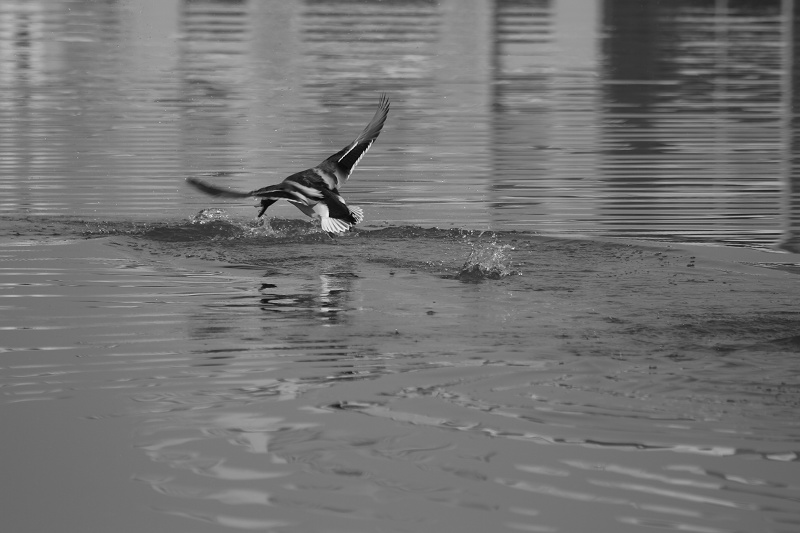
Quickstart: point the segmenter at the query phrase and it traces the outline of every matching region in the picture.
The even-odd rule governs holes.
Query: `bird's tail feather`
[[[355,224],[358,224],[362,222],[364,218],[363,210],[359,207],[355,206],[348,206],[350,213],[355,221]]]
[[[341,233],[349,230],[350,224],[344,222],[338,219],[327,217],[321,217],[320,220],[322,229],[329,233]]]
[[[197,178],[190,177],[185,180],[191,185],[203,193],[213,196],[227,198],[245,198],[253,195],[250,193],[244,192],[218,187],[207,183]]]

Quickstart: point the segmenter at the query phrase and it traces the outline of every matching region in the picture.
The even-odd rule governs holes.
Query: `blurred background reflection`
[[[625,0],[586,2],[582,0],[307,0],[302,2],[223,0],[5,1],[0,7],[0,178],[2,215],[49,215],[144,220],[184,217],[209,203],[183,187],[184,176],[203,173],[233,186],[258,187],[323,159],[357,133],[383,90],[394,101],[390,124],[348,188],[351,202],[368,206],[370,222],[526,229],[544,232],[671,238],[800,249],[796,101],[798,16],[791,0],[684,0]],[[245,217],[254,214],[247,205],[228,206]],[[276,216],[295,216],[287,209]]]

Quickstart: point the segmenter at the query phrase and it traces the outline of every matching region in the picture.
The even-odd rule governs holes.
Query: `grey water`
[[[271,532],[592,531],[794,532],[800,528],[800,358],[800,238],[800,174],[797,167],[800,17],[792,1],[566,0],[264,0],[11,0],[0,3],[0,457],[0,520],[7,531],[267,531]],[[260,221],[251,202],[209,198],[186,186],[187,176],[252,191],[319,162],[351,141],[370,119],[382,92],[393,102],[385,128],[342,191],[349,203],[364,208],[366,222],[348,234],[332,239],[289,204],[275,204]]]

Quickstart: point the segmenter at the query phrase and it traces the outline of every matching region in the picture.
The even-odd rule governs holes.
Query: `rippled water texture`
[[[2,531],[126,532],[599,532],[794,533],[800,529],[800,281],[796,103],[798,15],[791,1],[514,0],[89,1],[84,0],[0,2],[0,473]],[[341,192],[367,215],[365,223],[346,235],[331,238],[291,206],[276,203],[260,221],[250,203],[206,197],[185,185],[186,176],[250,191],[317,163],[355,138],[372,115],[381,91],[393,100],[386,128]]]
[[[796,31],[791,2],[684,1],[433,1],[371,2],[312,0],[304,2],[152,1],[117,2],[5,2],[0,9],[1,66],[0,139],[2,158],[0,213],[149,218],[180,216],[207,203],[180,183],[187,174],[206,174],[250,190],[313,164],[348,141],[370,117],[379,92],[387,91],[394,102],[388,127],[348,188],[349,196],[370,207],[368,220],[612,235],[661,236],[797,246],[798,215]]]

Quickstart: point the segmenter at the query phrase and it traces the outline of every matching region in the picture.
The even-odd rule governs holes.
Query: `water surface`
[[[2,88],[3,213],[139,218],[182,217],[208,203],[181,184],[186,174],[207,174],[231,185],[252,189],[314,164],[346,143],[367,121],[381,91],[393,100],[391,121],[349,188],[349,197],[370,207],[369,220],[559,232],[669,237],[796,246],[797,196],[795,90],[796,19],[790,2],[584,2],[580,1],[412,2],[156,2],[130,1],[115,3],[57,2],[10,2],[2,7],[0,29],[5,51],[0,68]]]
[[[795,63],[797,17],[791,2],[494,1],[88,2],[7,2],[0,6],[0,393],[3,522],[15,531],[409,531],[595,531],[794,532],[800,527],[798,282]],[[250,203],[206,198],[184,184],[186,175],[249,191],[317,163],[349,142],[369,120],[381,91],[393,99],[388,125],[342,192],[365,211],[368,220],[354,232],[331,239],[290,206],[276,204],[260,222]]]

